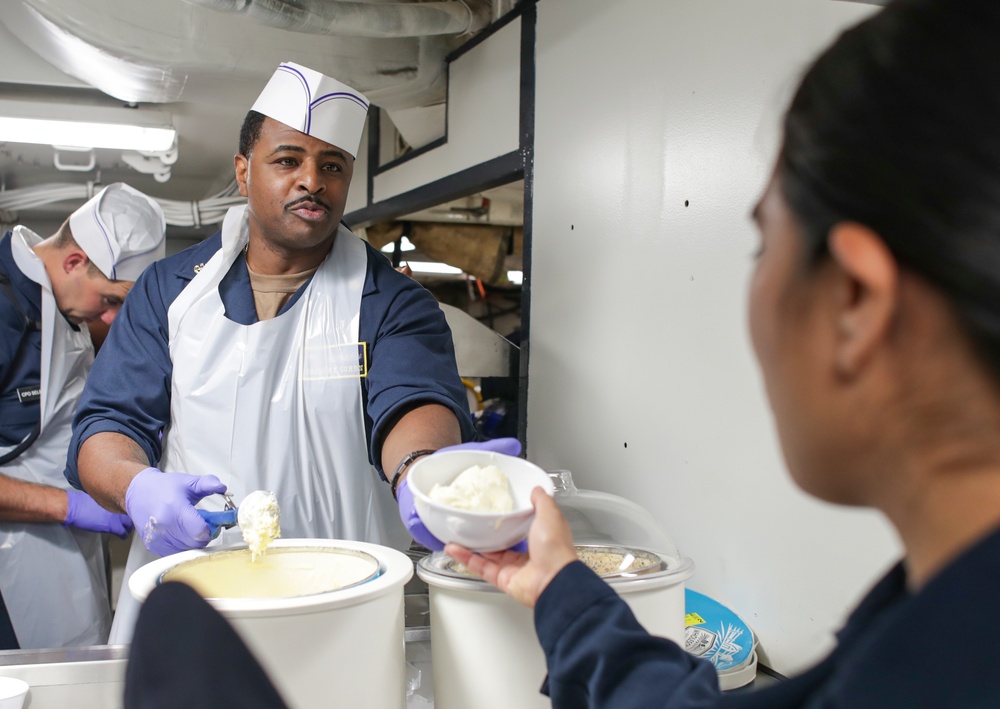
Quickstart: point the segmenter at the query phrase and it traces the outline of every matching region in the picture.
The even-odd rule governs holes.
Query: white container
[[[474,551],[486,552],[507,549],[525,538],[534,518],[531,494],[535,487],[542,487],[549,495],[553,494],[554,486],[546,472],[527,460],[490,451],[474,450],[457,450],[443,452],[422,458],[413,465],[408,475],[408,485],[414,496],[414,502],[417,512],[428,531],[443,542],[456,542]],[[430,494],[436,485],[450,485],[462,471],[474,466],[485,467],[494,466],[507,478],[513,501],[513,510],[502,513],[488,513],[455,508],[433,499]]]
[[[441,554],[421,560],[417,568],[418,576],[428,584],[435,709],[536,709],[551,707],[547,698],[539,692],[546,673],[545,659],[534,630],[533,612],[486,583],[473,578],[462,578],[446,570],[450,560]],[[606,579],[629,605],[638,619],[649,632],[684,644],[684,582],[694,572],[690,559],[669,560],[665,570],[650,573],[646,578]]]
[[[246,643],[290,707],[304,709],[335,705],[340,709],[403,708],[406,694],[403,587],[413,574],[413,563],[405,554],[387,547],[354,541],[313,539],[278,539],[268,549],[268,554],[283,547],[362,551],[378,559],[382,571],[377,578],[349,588],[312,595],[281,598],[246,598],[208,599],[231,624]],[[203,556],[229,551],[235,547],[222,547],[181,553],[153,561],[136,571],[129,580],[129,592],[142,602],[156,586],[162,574],[177,565]]]
[[[487,583],[456,568],[450,558],[440,553],[419,560],[416,574],[428,584],[435,709],[547,709],[551,702],[539,692],[546,674],[545,660],[534,629],[533,613]],[[549,472],[554,485],[554,497],[569,522],[579,555],[627,602],[639,621],[650,633],[671,639],[683,647],[685,640],[685,581],[694,573],[693,561],[680,555],[670,538],[644,509],[621,497],[576,488],[568,471]]]
[[[22,680],[10,677],[0,676],[0,709],[21,709],[30,686]]]

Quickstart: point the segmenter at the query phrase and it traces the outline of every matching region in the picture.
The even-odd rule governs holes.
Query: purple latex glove
[[[165,473],[156,468],[150,467],[140,472],[130,483],[125,496],[126,508],[142,541],[148,550],[161,556],[187,550],[205,547],[211,539],[211,527],[193,506],[207,495],[224,493],[227,487],[214,475],[199,476],[182,473]]]
[[[113,533],[124,540],[133,527],[131,519],[126,515],[111,512],[103,508],[86,493],[75,490],[67,490],[68,507],[64,525],[94,532],[107,533]]]
[[[447,451],[462,450],[481,450],[490,451],[513,456],[519,456],[522,450],[521,442],[515,438],[498,438],[482,442],[474,442],[464,443],[443,448],[438,450],[438,453]]]
[[[413,494],[408,485],[408,477],[404,477],[397,489],[397,498],[401,519],[415,541],[433,551],[441,551],[444,547],[444,543],[429,532],[420,519],[415,507]],[[513,456],[518,456],[521,452],[522,448],[519,440],[514,438],[499,438],[483,442],[473,442],[460,444],[443,448],[436,452],[460,450],[485,450]],[[516,551],[527,551],[526,539],[512,547]]]

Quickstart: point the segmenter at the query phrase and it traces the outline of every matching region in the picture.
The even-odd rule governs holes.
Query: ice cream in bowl
[[[444,542],[455,542],[475,551],[485,552],[507,549],[526,537],[534,516],[530,496],[534,487],[542,487],[549,495],[553,494],[553,483],[546,472],[527,460],[494,452],[477,450],[457,450],[440,452],[420,459],[408,471],[409,487],[412,492],[417,513],[429,532]]]

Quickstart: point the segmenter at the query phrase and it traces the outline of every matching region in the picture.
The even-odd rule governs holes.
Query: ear
[[[836,298],[836,339],[834,363],[839,375],[851,379],[864,367],[887,335],[898,306],[898,266],[894,257],[880,237],[868,227],[856,223],[844,222],[833,226],[828,237],[828,250],[841,273]]]
[[[249,158],[242,154],[235,154],[234,161],[235,174],[241,196],[248,197],[248,190],[247,190],[249,178]]]
[[[63,260],[63,270],[67,274],[81,267],[86,268],[89,263],[89,259],[83,251],[75,247],[69,251]]]

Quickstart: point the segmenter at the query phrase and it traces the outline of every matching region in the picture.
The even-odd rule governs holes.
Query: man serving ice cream
[[[472,438],[473,430],[446,320],[431,295],[340,224],[369,103],[361,93],[302,65],[281,64],[244,120],[235,162],[236,179],[248,205],[231,209],[219,234],[158,264],[138,280],[95,365],[76,416],[66,477],[111,509],[127,511],[137,528],[125,575],[157,556],[206,546],[212,530],[194,506],[220,510],[224,491],[240,502],[252,490],[273,490],[281,507],[281,536],[355,539],[402,547],[410,542],[385,481],[403,478],[407,465],[425,453]],[[127,591],[120,597],[111,642],[128,642],[136,607]],[[240,542],[239,529],[223,531],[215,543]]]

